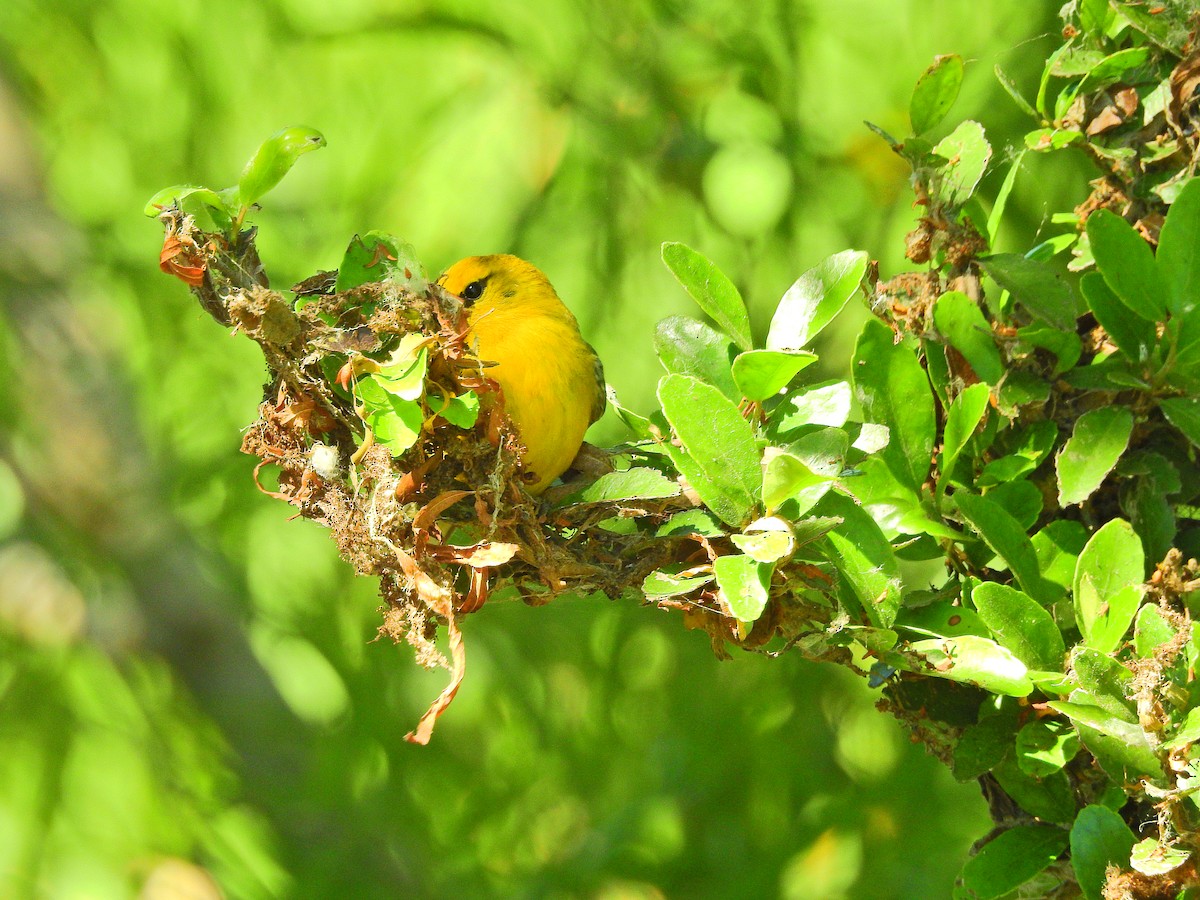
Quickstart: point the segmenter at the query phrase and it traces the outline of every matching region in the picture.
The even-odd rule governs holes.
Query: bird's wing
[[[595,383],[595,392],[589,420],[589,424],[596,422],[604,413],[607,405],[606,386],[602,361],[591,346],[587,345],[592,355]]]

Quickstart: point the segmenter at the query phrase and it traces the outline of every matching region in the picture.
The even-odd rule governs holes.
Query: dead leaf
[[[444,492],[425,505],[413,519],[412,526],[415,537],[415,552],[419,555],[423,552],[425,544],[429,541],[428,530],[440,514],[459,501],[474,492],[465,490],[452,490]]]
[[[460,605],[459,610],[462,614],[469,614],[475,612],[483,606],[488,596],[487,569],[472,569],[470,577],[470,586],[467,594]]]
[[[456,563],[476,569],[484,569],[504,564],[511,560],[520,549],[520,545],[514,543],[492,542],[482,542],[469,546],[438,545],[426,548],[429,554],[440,561]]]
[[[1107,106],[1091,120],[1086,129],[1086,134],[1091,137],[1118,126],[1124,122],[1124,115],[1114,106]]]
[[[451,681],[421,718],[416,728],[404,736],[406,741],[424,746],[428,744],[433,732],[437,720],[453,701],[465,676],[465,646],[462,635],[452,608],[448,612],[448,635],[452,661]]]
[[[191,287],[198,287],[203,284],[206,263],[201,253],[194,243],[186,243],[173,233],[167,232],[160,256],[160,269],[165,273],[178,277]]]

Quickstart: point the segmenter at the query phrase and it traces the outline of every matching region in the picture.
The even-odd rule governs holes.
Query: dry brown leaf
[[[433,732],[437,720],[453,701],[465,676],[465,646],[460,628],[451,608],[448,615],[448,633],[452,662],[451,681],[421,718],[416,728],[404,736],[406,741],[424,746],[428,744]]]

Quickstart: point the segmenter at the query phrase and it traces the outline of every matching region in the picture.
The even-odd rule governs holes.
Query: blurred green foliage
[[[914,218],[902,163],[861,121],[904,132],[913,81],[936,53],[960,52],[969,64],[955,118],[981,118],[998,148],[1018,145],[1024,122],[990,73],[995,62],[1027,86],[1044,54],[1021,43],[1056,27],[1051,6],[959,0],[822,2],[483,0],[165,4],[7,1],[0,11],[0,431],[0,896],[167,897],[182,883],[201,896],[231,896],[944,897],[968,845],[986,826],[984,803],[871,708],[875,697],[845,672],[747,654],[719,665],[704,639],[654,611],[594,601],[560,602],[539,610],[494,603],[468,622],[469,678],[430,749],[401,740],[445,678],[415,669],[405,649],[370,643],[377,620],[373,583],[352,580],[325,533],[256,492],[236,438],[261,396],[261,362],[249,342],[229,342],[155,266],[159,226],[139,214],[146,197],[168,182],[225,183],[265,134],[294,121],[320,128],[330,146],[294,169],[257,215],[265,263],[283,285],[336,263],[351,234],[379,228],[404,236],[431,267],[474,253],[514,251],[539,265],[578,314],[626,405],[645,408],[660,370],[650,342],[656,320],[691,307],[657,257],[664,239],[699,247],[735,279],[760,325],[797,274],[837,249],[862,246],[894,272]],[[1044,213],[1086,177],[1060,159],[1031,160],[1005,216],[1027,246]],[[823,366],[844,366],[857,324],[847,315],[824,335]],[[623,434],[611,415],[592,434],[601,443]]]

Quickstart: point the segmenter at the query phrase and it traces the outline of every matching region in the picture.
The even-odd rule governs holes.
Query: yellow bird
[[[605,410],[606,400],[602,365],[593,348],[582,339],[576,318],[563,303],[544,274],[533,265],[511,254],[468,257],[454,264],[437,280],[447,291],[460,297],[468,307],[469,345],[475,342],[479,360],[497,364],[486,369],[486,375],[501,386],[506,411],[516,425],[526,449],[523,462],[530,493],[539,494],[570,465],[578,452],[586,430]]]

